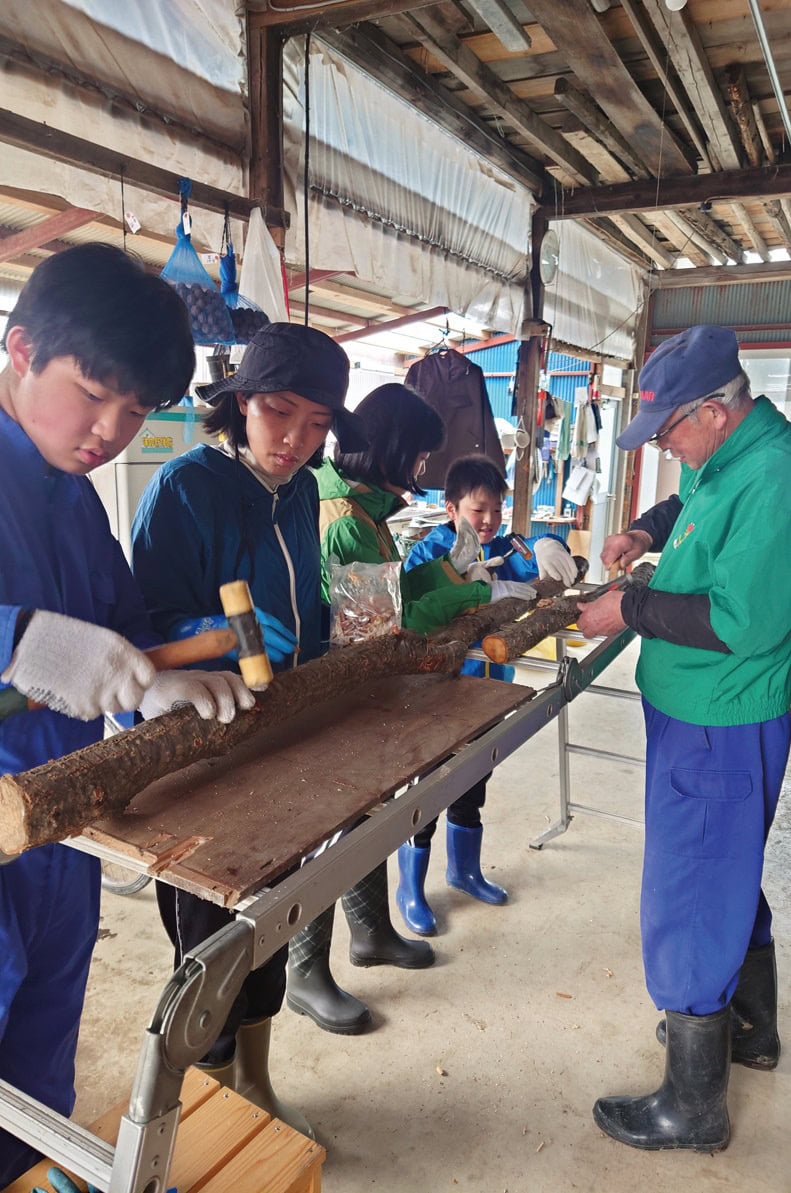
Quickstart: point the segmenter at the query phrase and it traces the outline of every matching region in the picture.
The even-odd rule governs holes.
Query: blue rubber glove
[[[55,1193],[80,1193],[80,1190],[67,1174],[58,1168],[53,1166],[47,1172],[47,1178]],[[89,1193],[100,1193],[100,1191],[90,1184],[87,1187]],[[46,1193],[46,1191],[37,1186],[30,1193]]]
[[[255,612],[262,631],[266,652],[273,663],[280,663],[291,656],[297,648],[297,640],[293,633],[277,618],[256,607]],[[185,619],[174,626],[171,631],[171,638],[179,640],[212,630],[227,629],[229,625],[227,618],[222,615],[207,615],[202,617]],[[222,657],[238,660],[238,651],[234,649]]]

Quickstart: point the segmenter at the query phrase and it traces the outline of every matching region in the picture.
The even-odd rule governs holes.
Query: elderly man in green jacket
[[[776,968],[769,907],[761,888],[764,846],[773,819],[788,758],[791,729],[791,625],[789,618],[791,515],[791,425],[766,397],[752,398],[733,332],[718,326],[697,326],[676,335],[656,350],[640,373],[641,409],[617,442],[628,451],[652,442],[682,462],[681,491],[634,521],[626,532],[607,538],[601,557],[606,565],[630,563],[649,550],[662,552],[649,588],[609,593],[583,608],[578,622],[585,635],[611,633],[630,625],[643,638],[636,679],[643,695],[647,737],[646,834],[640,921],[647,988],[657,1007],[667,1012],[657,1034],[666,1045],[665,1081],[653,1095],[600,1098],[593,1110],[597,1124],[614,1139],[639,1148],[714,1151],[728,1146],[729,1124],[726,1097],[731,1060],[759,1069],[774,1069],[778,1060]]]

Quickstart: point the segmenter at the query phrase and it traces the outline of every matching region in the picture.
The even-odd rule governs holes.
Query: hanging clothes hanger
[[[451,346],[449,342],[450,329],[448,320],[446,315],[445,329],[440,332],[440,339],[427,349],[427,355],[430,354],[447,352],[451,350]]]

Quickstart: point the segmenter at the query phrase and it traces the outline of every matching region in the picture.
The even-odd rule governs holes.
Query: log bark
[[[508,599],[461,617],[428,638],[406,630],[335,651],[288,672],[279,673],[249,712],[239,712],[229,726],[202,720],[191,706],[172,711],[118,735],[20,774],[0,777],[0,850],[10,855],[78,833],[91,821],[122,810],[143,789],[160,778],[200,760],[224,755],[248,738],[326,700],[354,691],[363,682],[388,675],[458,673],[470,644],[526,612],[533,603]],[[540,597],[563,588],[556,580],[536,583]],[[578,569],[583,575],[588,562],[578,559]]]
[[[530,615],[485,637],[482,642],[482,647],[487,656],[496,663],[504,664],[517,658],[550,635],[575,623],[579,612],[578,605],[592,598],[583,596],[565,597],[554,600],[545,607],[538,606]],[[653,565],[642,563],[630,575],[630,585],[646,585],[655,571]]]

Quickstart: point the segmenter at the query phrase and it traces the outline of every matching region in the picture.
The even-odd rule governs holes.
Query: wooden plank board
[[[137,796],[122,815],[95,822],[84,834],[144,860],[151,872],[217,903],[231,906],[280,875],[338,829],[354,824],[364,813],[417,775],[424,773],[531,697],[531,690],[495,681],[468,677],[410,676],[365,683],[356,694],[318,707],[269,732],[263,731],[223,758],[203,761],[151,785]]]
[[[215,1178],[201,1185],[201,1193],[309,1193],[320,1188],[320,1166],[326,1152],[318,1143],[311,1142],[279,1120],[273,1120],[266,1128],[255,1136],[249,1144],[230,1161]]]

